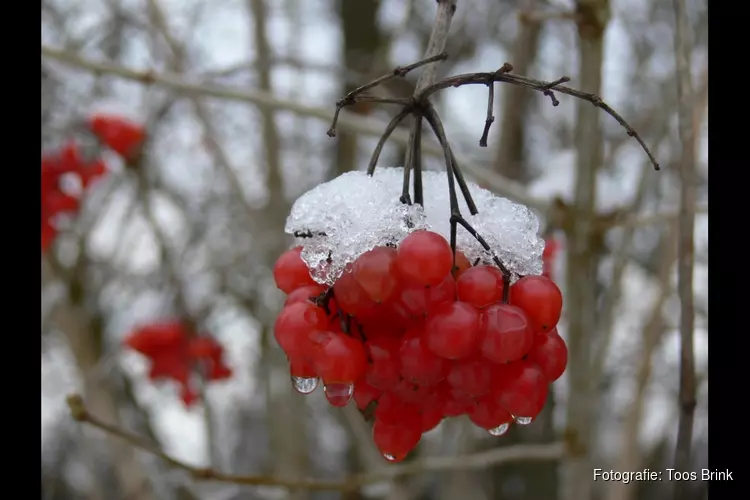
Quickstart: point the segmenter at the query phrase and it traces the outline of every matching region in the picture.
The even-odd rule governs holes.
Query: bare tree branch
[[[125,441],[137,448],[155,455],[174,467],[188,472],[197,480],[207,480],[253,486],[276,486],[288,489],[300,489],[316,491],[348,491],[355,490],[367,485],[400,477],[428,472],[434,472],[452,470],[471,470],[482,469],[494,465],[524,461],[541,461],[558,460],[564,456],[566,451],[564,443],[555,443],[540,445],[521,445],[495,449],[470,455],[451,457],[436,457],[417,461],[402,465],[392,465],[370,472],[351,476],[343,480],[291,479],[261,475],[255,476],[243,476],[227,474],[210,469],[194,467],[165,453],[157,446],[130,432],[101,420],[88,411],[81,396],[74,394],[67,397],[67,401],[71,416],[76,421],[88,424]]]
[[[186,81],[182,75],[166,72],[142,71],[103,61],[94,61],[64,50],[42,46],[42,57],[92,72],[112,75],[146,84],[158,84],[186,94],[199,94],[229,100],[251,103],[263,107],[289,111],[304,116],[330,121],[331,115],[328,109],[306,105],[288,100],[260,90],[248,89],[240,90],[221,85],[193,83]],[[521,185],[478,166],[467,159],[457,156],[462,166],[473,177],[497,193],[537,210],[546,211],[549,203],[541,198],[531,197]],[[337,125],[355,133],[377,137],[381,136],[385,125],[381,120],[342,113]],[[423,144],[422,152],[435,157],[443,157],[443,149],[434,144]],[[403,145],[409,145],[409,133],[397,130],[391,135],[391,140]]]
[[[694,326],[694,295],[693,291],[694,241],[696,182],[694,111],[694,101],[690,61],[691,57],[690,26],[685,0],[673,0],[676,23],[674,40],[677,78],[679,133],[681,144],[680,181],[680,201],[678,241],[678,291],[681,308],[680,318],[680,409],[674,467],[678,470],[689,470],[691,463],[691,454],[694,414],[696,403],[696,382],[693,344]],[[677,481],[674,486],[674,499],[679,500],[686,497],[688,493],[688,484]]]

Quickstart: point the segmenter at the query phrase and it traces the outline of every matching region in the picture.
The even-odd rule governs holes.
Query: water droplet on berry
[[[488,430],[488,433],[493,436],[501,436],[507,432],[510,426],[509,423],[504,423],[496,427]]]
[[[523,425],[528,425],[532,422],[533,418],[531,417],[526,417],[514,416],[514,420],[516,424]]]
[[[392,462],[396,461],[396,457],[392,455],[385,453],[383,453],[382,456],[387,460]]]
[[[350,383],[346,384],[336,383],[334,384],[328,384],[324,385],[324,390],[326,398],[331,406],[341,407],[346,406],[352,398],[354,391],[354,384]]]
[[[307,377],[299,377],[291,376],[294,389],[298,392],[302,394],[310,394],[317,388],[319,381],[318,377],[305,378]]]

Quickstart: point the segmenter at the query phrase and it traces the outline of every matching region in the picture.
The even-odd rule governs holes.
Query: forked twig
[[[430,63],[445,60],[448,56],[446,52],[428,57],[409,65],[401,67],[397,67],[391,72],[355,89],[350,92],[336,103],[336,110],[330,127],[326,134],[330,137],[336,137],[336,125],[341,110],[345,107],[361,102],[389,103],[407,105],[412,100],[408,99],[401,99],[383,98],[375,96],[363,95],[365,92],[375,87],[395,78],[404,77],[413,70]]]
[[[333,138],[340,111],[343,107],[360,102],[383,102],[403,104],[403,108],[389,123],[374,150],[367,170],[368,175],[373,174],[385,143],[400,123],[410,114],[415,115],[415,121],[411,128],[404,168],[402,193],[400,199],[402,203],[411,204],[412,200],[409,194],[409,183],[413,178],[414,203],[423,204],[423,193],[421,178],[421,119],[427,120],[443,151],[446,166],[451,214],[450,225],[450,243],[455,259],[457,226],[460,225],[470,233],[491,256],[493,261],[502,272],[506,284],[503,300],[507,302],[507,295],[511,274],[509,270],[494,253],[487,242],[477,232],[462,215],[458,203],[456,188],[457,183],[471,215],[476,215],[478,211],[445,133],[441,120],[430,100],[432,95],[446,88],[475,84],[488,86],[488,103],[484,128],[479,143],[480,147],[486,147],[489,131],[494,119],[493,113],[494,101],[494,84],[498,82],[521,86],[537,91],[550,98],[554,107],[560,105],[553,90],[591,103],[613,117],[626,131],[628,135],[635,138],[649,158],[655,170],[661,169],[658,162],[635,130],[613,109],[598,96],[561,85],[571,80],[566,75],[550,82],[512,74],[513,66],[506,62],[497,71],[454,75],[434,83],[421,81],[414,96],[404,100],[379,98],[375,96],[362,96],[363,93],[392,78],[403,76],[410,71],[426,64],[446,59],[445,51],[437,55],[430,56],[409,66],[396,68],[392,72],[355,89],[336,103],[336,109],[328,135]],[[450,22],[450,1],[442,0],[437,3],[448,5],[447,21],[436,21],[436,26],[441,25],[444,29]]]

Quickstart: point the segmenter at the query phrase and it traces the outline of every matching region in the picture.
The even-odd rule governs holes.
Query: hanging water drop
[[[336,383],[332,384],[324,384],[324,390],[326,398],[331,405],[337,407],[344,407],[351,401],[354,391],[354,384],[350,383]]]
[[[385,453],[382,454],[382,455],[387,461],[394,462],[396,461],[396,457],[392,455]]]
[[[528,425],[532,422],[533,418],[531,417],[523,417],[517,416],[519,417],[514,417],[514,422],[520,425]]]
[[[507,432],[510,426],[510,424],[506,422],[492,429],[488,429],[488,433],[493,436],[501,436]]]
[[[318,377],[305,378],[307,377],[299,377],[291,376],[294,389],[298,392],[302,394],[310,394],[317,388],[319,381]]]

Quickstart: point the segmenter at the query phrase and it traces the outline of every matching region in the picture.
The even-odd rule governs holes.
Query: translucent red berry
[[[479,357],[476,357],[465,360],[461,360],[453,362],[446,379],[449,385],[453,388],[467,393],[475,397],[484,395],[490,392],[492,381],[492,367],[488,361]]]
[[[309,335],[314,331],[327,328],[328,324],[328,319],[323,309],[309,302],[299,302],[284,307],[277,318],[274,327],[274,335],[282,350],[290,357],[297,357],[309,354]]]
[[[502,363],[519,360],[528,353],[533,344],[534,335],[525,312],[518,307],[505,304],[495,304],[480,312],[480,331],[481,351],[484,357],[496,363]]]
[[[355,383],[354,395],[353,395],[357,408],[363,411],[373,402],[378,400],[384,392],[367,383],[365,379],[362,378]]]
[[[452,276],[448,275],[437,285],[428,287],[417,284],[405,284],[399,292],[392,305],[396,309],[406,315],[415,318],[421,319],[433,310],[446,303],[456,301],[456,285]]]
[[[403,460],[416,447],[420,440],[422,432],[421,429],[421,420],[408,421],[394,424],[386,423],[376,417],[373,427],[373,440],[376,446],[387,461],[394,462],[398,462]]]
[[[479,312],[475,307],[463,302],[445,303],[434,310],[427,320],[425,327],[425,336],[428,348],[439,356],[449,359],[458,359],[467,357],[473,354],[478,350],[479,331]]]
[[[515,417],[536,417],[544,407],[548,393],[548,382],[543,372],[534,362],[522,360],[500,366],[496,376],[498,384],[492,392],[496,394],[498,403]]]
[[[512,422],[513,417],[506,409],[501,406],[496,397],[489,395],[477,399],[468,412],[469,419],[476,425],[487,430],[494,429],[503,424]]]
[[[563,299],[560,291],[556,284],[548,278],[543,276],[525,276],[510,287],[510,303],[523,309],[526,313],[534,330],[547,332],[556,326],[561,316]]]
[[[420,325],[413,328],[404,335],[399,351],[401,375],[407,380],[419,385],[432,386],[445,379],[449,368],[447,360],[431,351],[426,345],[424,325]]]
[[[294,289],[287,297],[284,304],[285,306],[299,302],[312,302],[312,300],[321,296],[326,291],[326,287],[322,285],[316,284],[314,285],[307,285]]]
[[[396,263],[397,253],[396,249],[384,246],[380,246],[362,254],[354,263],[352,269],[353,278],[362,288],[371,300],[377,303],[381,303],[389,299],[396,291],[399,284],[399,275]]]
[[[303,286],[314,285],[318,284],[311,277],[307,266],[301,257],[302,247],[295,247],[282,254],[277,260],[273,269],[273,274],[277,287],[286,294],[290,294],[294,290]]]
[[[483,308],[495,303],[499,303],[502,299],[503,295],[503,276],[501,271],[495,267],[483,265],[474,267],[467,269],[456,282],[457,290],[458,300],[468,303],[478,308]]]
[[[406,237],[399,246],[396,261],[401,275],[415,283],[430,286],[438,285],[451,271],[453,263],[453,254],[450,246],[443,236],[430,231],[415,231]]]
[[[357,318],[367,318],[372,317],[376,314],[377,308],[377,304],[370,298],[365,290],[355,279],[351,270],[345,270],[333,286],[334,295],[336,298],[336,303],[341,310],[346,313]]]
[[[365,374],[367,366],[367,357],[363,346],[361,342],[344,334],[327,331],[317,331],[310,334],[313,355],[312,360],[316,371],[325,384],[352,384]]]
[[[560,337],[556,328],[553,328],[550,332],[537,334],[534,339],[534,343],[532,348],[528,354],[528,360],[537,364],[542,370],[545,376],[550,383],[555,381],[560,378],[566,369],[568,358],[568,351],[564,340]]]
[[[368,340],[365,344],[365,349],[369,356],[369,363],[366,373],[366,379],[369,384],[379,389],[384,390],[390,389],[400,381],[400,361],[399,352],[400,342],[397,338],[388,336],[382,336]]]
[[[455,260],[454,265],[452,268],[452,274],[455,280],[458,280],[461,275],[468,269],[473,266],[464,253],[457,249],[455,256]]]

